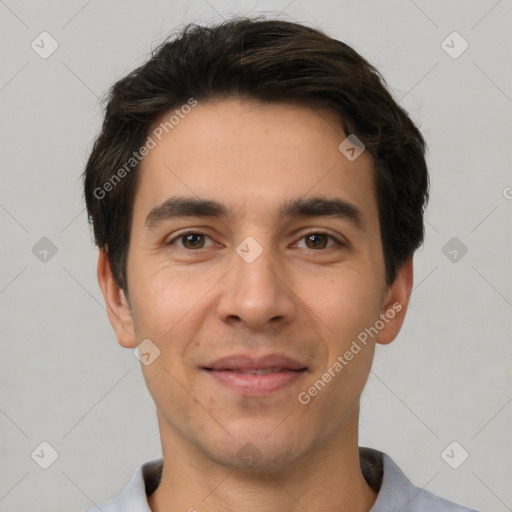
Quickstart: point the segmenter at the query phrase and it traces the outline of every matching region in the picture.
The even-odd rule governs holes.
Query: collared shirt
[[[376,501],[369,512],[477,512],[477,511],[455,504],[413,485],[389,456],[382,452],[372,449],[359,447],[361,469],[367,482],[378,494]],[[163,459],[156,459],[139,466],[134,472],[130,481],[118,497],[90,509],[86,512],[97,512],[98,508],[103,512],[151,512],[147,498],[159,485],[163,467]]]

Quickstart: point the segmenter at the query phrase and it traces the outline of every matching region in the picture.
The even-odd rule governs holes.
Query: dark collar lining
[[[379,492],[383,478],[383,454],[376,450],[364,447],[360,447],[359,450],[361,470],[366,481],[373,491],[377,493]]]
[[[146,495],[149,496],[155,491],[160,483],[162,475],[163,469],[163,461],[164,460],[160,459],[155,461],[151,461],[144,464],[142,468],[144,480],[145,485]]]

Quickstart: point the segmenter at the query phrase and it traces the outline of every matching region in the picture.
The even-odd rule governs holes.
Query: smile
[[[203,368],[216,382],[237,392],[243,395],[252,396],[262,396],[276,392],[290,385],[299,379],[306,372],[305,368],[297,370],[286,369],[282,368],[272,368],[230,369],[218,370]]]

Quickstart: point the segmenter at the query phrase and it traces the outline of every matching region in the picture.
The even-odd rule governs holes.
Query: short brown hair
[[[423,215],[428,199],[428,174],[425,158],[426,145],[421,133],[407,114],[392,97],[381,74],[350,46],[310,27],[282,20],[269,20],[260,18],[234,18],[214,26],[186,25],[178,35],[165,41],[156,48],[148,61],[114,84],[109,91],[102,129],[94,144],[83,174],[85,201],[97,246],[107,251],[116,283],[127,292],[126,265],[139,164],[127,170],[126,164],[146,141],[151,126],[165,114],[194,98],[198,102],[237,97],[269,102],[285,102],[327,108],[338,114],[345,134],[355,134],[374,158],[376,172],[375,179],[387,284],[394,282],[397,271],[422,243],[424,235]],[[111,182],[117,176],[124,165],[123,180]]]

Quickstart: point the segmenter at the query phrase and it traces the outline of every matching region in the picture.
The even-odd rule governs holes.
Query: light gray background
[[[511,115],[512,111],[511,1],[407,1],[250,0],[140,1],[63,0],[51,3],[16,0],[0,0],[0,107],[1,111],[0,266],[1,349],[0,370],[0,511],[81,511],[118,494],[138,465],[161,454],[154,407],[143,380],[138,359],[118,345],[107,319],[96,277],[97,252],[90,241],[79,177],[103,116],[97,98],[118,79],[143,62],[151,49],[172,29],[189,21],[215,21],[234,13],[269,11],[291,20],[307,22],[352,45],[381,70],[397,98],[422,128],[430,147],[431,200],[427,215],[426,243],[415,258],[415,286],[404,328],[393,345],[378,348],[372,374],[362,398],[360,444],[381,449],[391,455],[415,484],[447,498],[484,511],[500,512],[512,509],[511,369],[512,285],[510,262],[512,235]],[[29,455],[44,440],[58,450],[58,459],[45,471]],[[41,58],[30,46],[43,30],[49,32],[60,46],[48,59]],[[454,440],[470,454],[458,469],[451,469],[440,454]],[[469,43],[469,48],[456,59],[447,54],[440,44],[455,30]],[[57,253],[44,263],[31,250],[45,236],[57,246]],[[469,251],[453,263],[441,250],[455,236]],[[460,50],[460,41],[451,39],[446,44]],[[457,447],[450,458],[458,460],[463,452]]]

